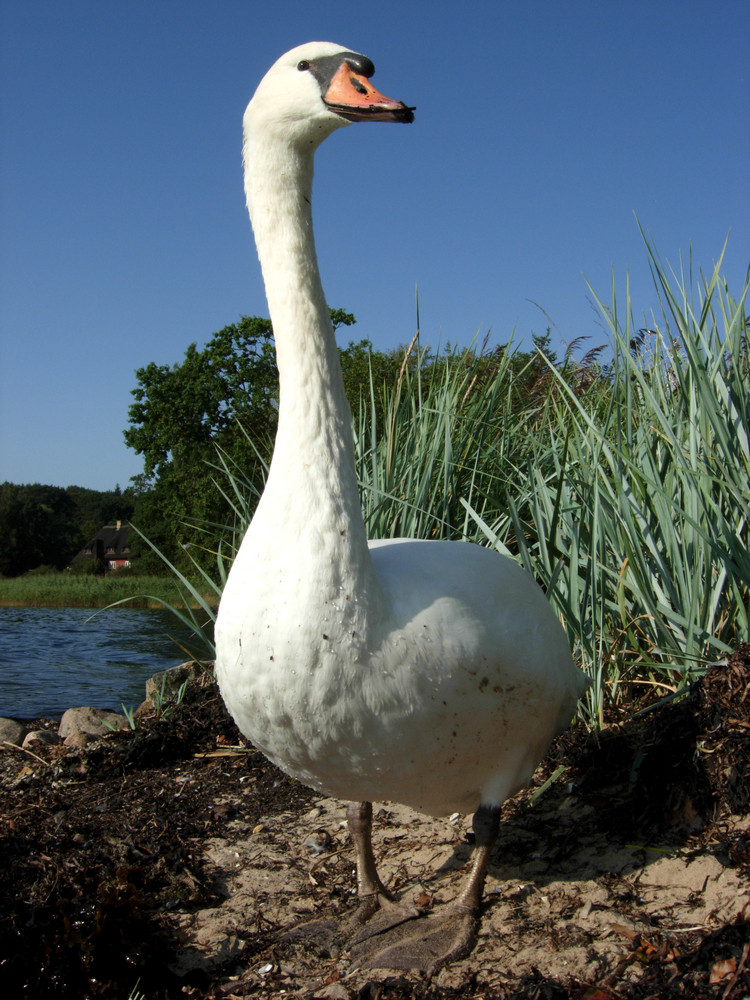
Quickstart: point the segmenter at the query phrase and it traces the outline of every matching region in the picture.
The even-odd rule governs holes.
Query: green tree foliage
[[[216,481],[217,448],[227,461],[241,467],[247,481],[261,488],[264,463],[270,461],[278,413],[278,377],[270,319],[243,316],[238,323],[226,326],[211,337],[202,350],[191,343],[182,361],[171,366],[152,363],[136,371],[137,387],[132,391],[135,401],[129,408],[129,427],[124,433],[126,444],[144,457],[144,472],[133,481],[139,498],[133,521],[148,539],[179,565],[185,563],[182,554],[185,545],[200,545],[202,528],[213,528],[227,519],[227,503]],[[330,310],[335,328],[354,324],[354,316],[341,310]],[[135,538],[134,553],[139,559],[153,560],[149,546]],[[208,551],[203,562],[210,566],[213,556]]]
[[[273,420],[276,398],[276,369],[269,321],[254,317],[245,317],[238,323],[223,328],[199,351],[194,343],[188,347],[183,360],[173,366],[150,364],[136,371],[138,386],[131,392],[135,399],[129,410],[130,427],[124,433],[126,444],[144,457],[144,473],[139,485],[143,488],[167,473],[194,464],[205,457],[213,440],[220,444],[239,422],[249,430],[264,428]]]
[[[104,524],[130,518],[134,508],[134,496],[119,490],[102,492],[76,487],[63,488],[47,485],[19,485],[6,482],[0,485],[0,576],[17,576],[42,566],[60,569],[67,567],[80,549]]]
[[[83,544],[89,541],[104,525],[115,524],[118,520],[125,522],[132,518],[135,507],[135,498],[132,489],[121,490],[118,484],[112,491],[99,491],[76,486],[68,486],[65,491],[74,501],[76,508],[76,520],[84,538]]]
[[[171,366],[152,363],[137,371],[125,442],[144,458],[144,472],[134,480],[138,500],[134,520],[136,527],[181,570],[189,567],[191,557],[207,569],[216,564],[215,545],[229,516],[225,475],[217,472],[217,462],[224,461],[243,482],[246,493],[262,491],[265,469],[271,458],[278,414],[278,377],[270,320],[258,317],[245,317],[215,333],[201,350],[191,343],[181,361]],[[488,348],[486,341],[477,351],[457,351],[448,344],[439,356],[413,344],[411,351],[402,346],[387,352],[374,351],[370,340],[351,341],[340,353],[344,383],[359,434],[369,440],[373,420],[381,430],[388,421],[393,387],[398,386],[412,398],[408,406],[418,407],[433,385],[445,381],[456,366],[472,368],[467,390],[470,395],[492,380],[499,366],[514,368],[514,408],[528,411],[549,397],[550,369],[540,352],[555,364],[548,335],[534,338],[533,351],[506,354],[507,345]],[[135,537],[132,548],[140,564],[158,572],[159,561],[147,543]],[[334,329],[353,325],[356,317],[339,309],[330,311]]]

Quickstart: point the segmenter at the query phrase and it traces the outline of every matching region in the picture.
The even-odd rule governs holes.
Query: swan
[[[375,70],[369,58],[334,43],[308,43],[283,55],[264,76],[245,112],[243,150],[245,190],[275,336],[280,386],[278,430],[266,485],[226,581],[216,621],[216,675],[224,701],[243,735],[286,773],[325,794],[350,801],[346,815],[355,850],[359,905],[349,931],[350,956],[359,966],[434,970],[472,950],[487,867],[498,833],[501,802],[525,785],[553,738],[570,723],[587,681],[573,663],[567,638],[548,601],[533,579],[513,559],[469,542],[393,539],[368,542],[359,503],[351,423],[336,345],[316,260],[311,207],[314,152],[337,129],[358,121],[412,122],[414,110],[377,92],[369,81]],[[461,895],[441,913],[427,917],[393,899],[378,876],[371,842],[372,800],[397,801],[431,815],[474,812],[475,852]]]

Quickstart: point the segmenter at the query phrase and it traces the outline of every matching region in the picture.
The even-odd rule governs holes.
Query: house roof
[[[120,521],[115,525],[105,525],[84,547],[83,554],[91,555],[99,551],[102,555],[117,558],[124,558],[129,555],[129,537],[131,533],[131,525],[123,525]]]

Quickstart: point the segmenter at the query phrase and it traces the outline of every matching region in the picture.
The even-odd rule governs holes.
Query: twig
[[[727,1000],[731,991],[732,991],[739,978],[746,963],[750,949],[750,942],[747,942],[744,947],[740,961],[735,972],[727,986],[725,991],[722,996],[721,1000]]]
[[[337,850],[323,855],[314,862],[308,869],[308,875],[311,875],[317,867],[329,860],[349,850],[349,846],[347,845]]]
[[[46,761],[45,759],[34,753],[27,748],[18,745],[3,739],[2,744],[11,748],[25,753],[29,755],[47,766],[51,766],[50,762]]]

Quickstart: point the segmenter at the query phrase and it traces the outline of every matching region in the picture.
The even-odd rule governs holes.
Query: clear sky
[[[241,187],[241,115],[259,79],[280,54],[303,41],[330,40],[367,54],[376,65],[375,85],[384,93],[418,107],[414,125],[357,125],[341,130],[322,146],[316,160],[315,211],[318,250],[328,302],[356,314],[358,325],[344,334],[387,349],[409,341],[415,329],[417,288],[423,344],[467,343],[478,333],[527,345],[552,322],[555,345],[588,336],[587,347],[607,341],[585,281],[607,300],[613,271],[622,294],[628,272],[637,316],[649,315],[656,302],[635,212],[666,260],[678,267],[680,253],[709,270],[729,235],[725,272],[737,292],[750,259],[750,4],[745,0],[573,0],[352,3],[326,0],[3,0],[0,4],[0,264],[0,480],[111,489],[142,470],[141,460],[122,443],[136,367],[180,361],[187,346],[245,315],[268,314]]]

